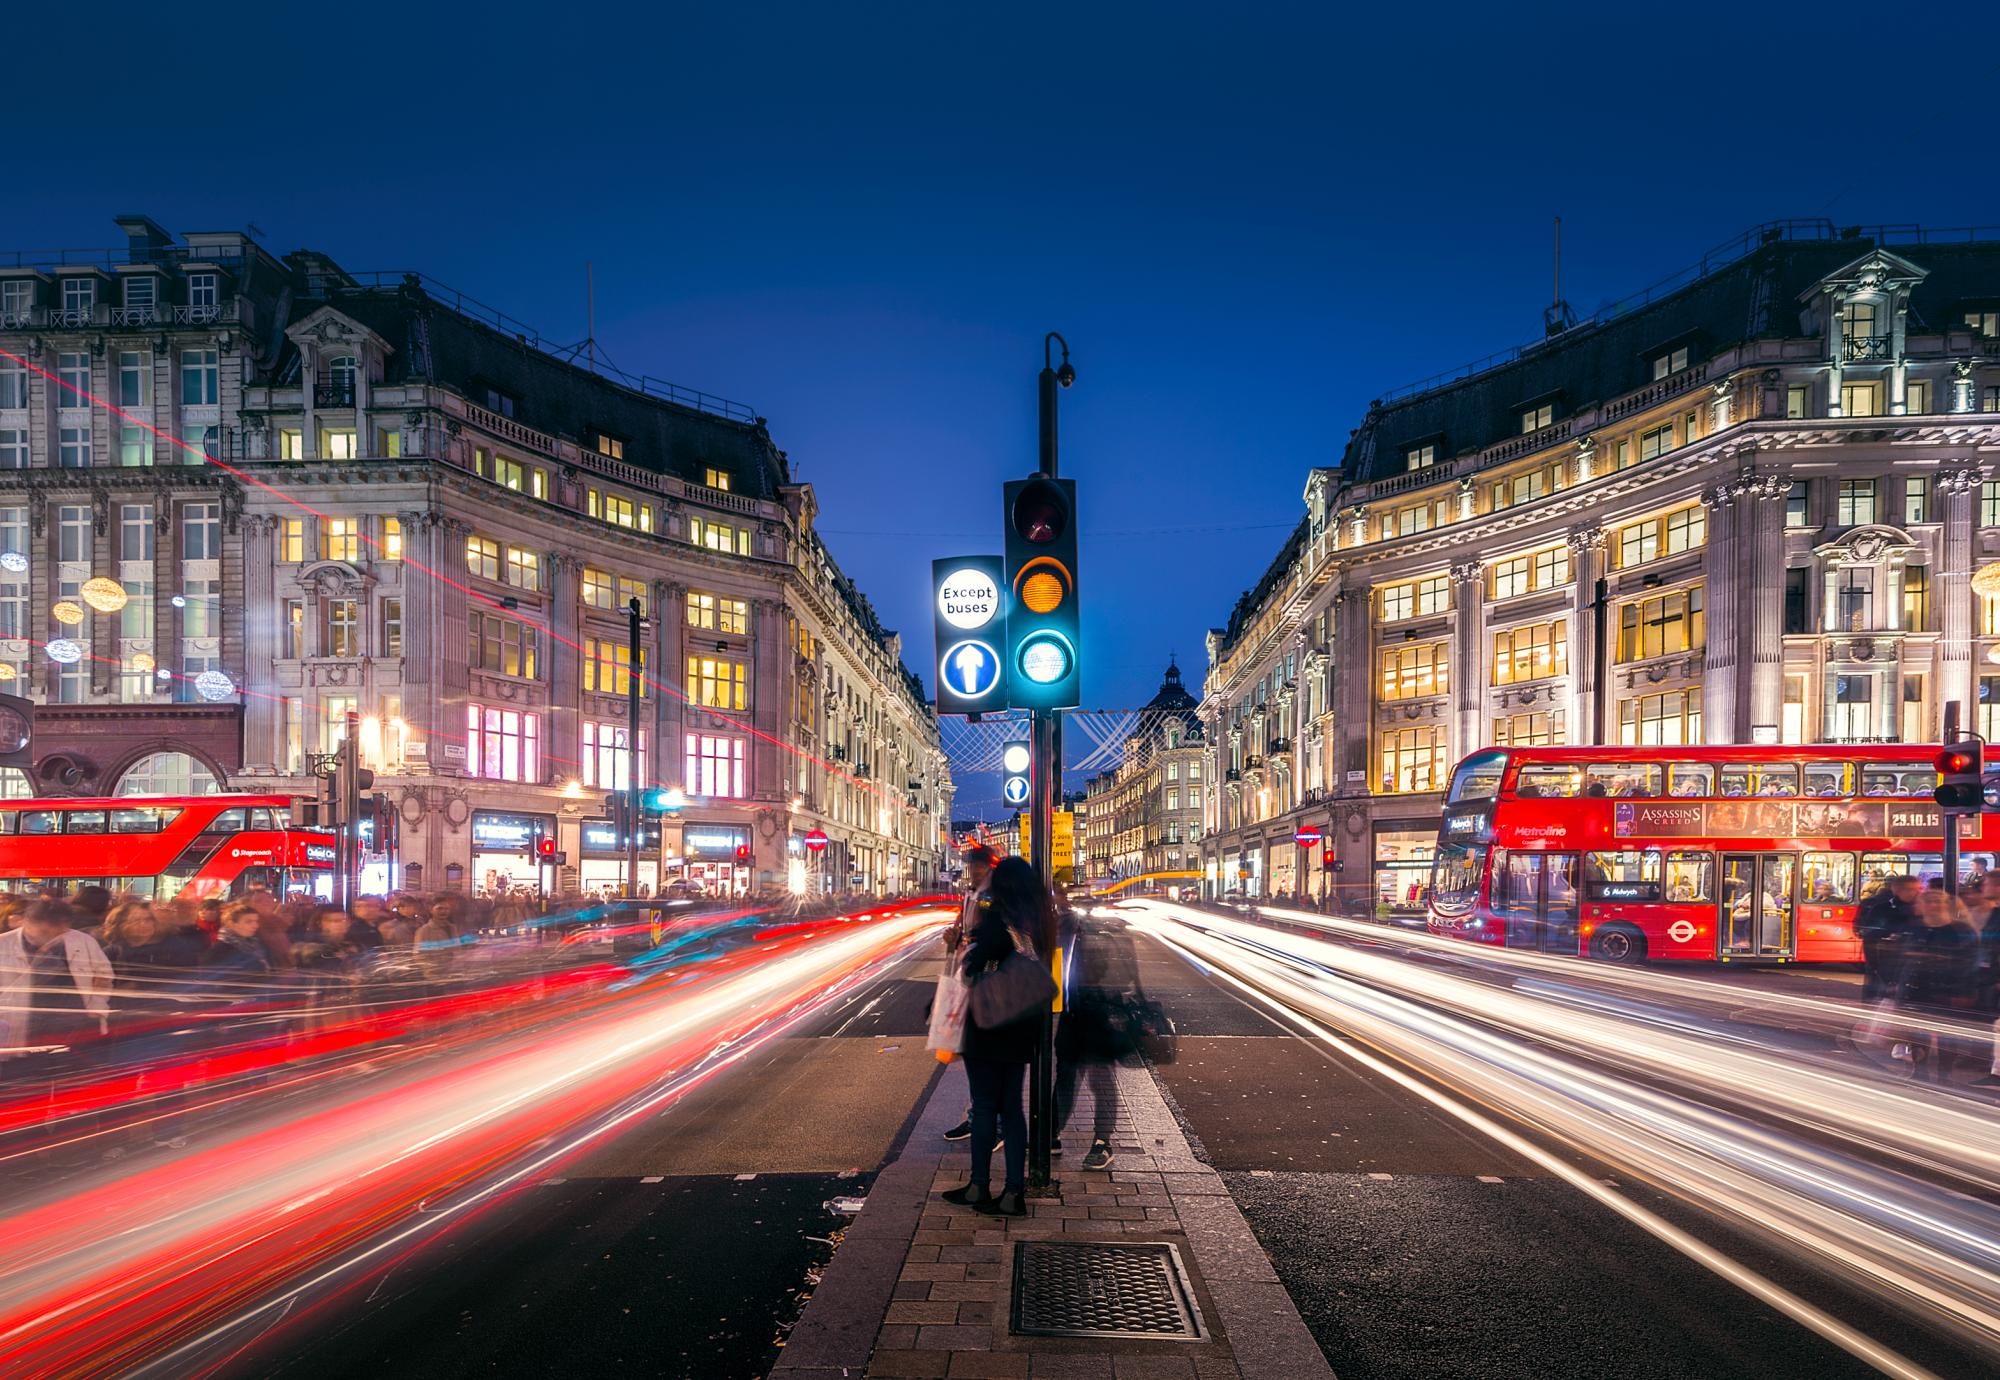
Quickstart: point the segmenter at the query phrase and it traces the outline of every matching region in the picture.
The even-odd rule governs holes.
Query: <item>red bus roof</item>
[[[1540,762],[1559,763],[1680,761],[1695,762],[1763,762],[1780,761],[1819,762],[1835,760],[1907,762],[1929,765],[1942,747],[1934,743],[1870,743],[1866,744],[1801,744],[1678,746],[1489,747],[1467,755],[1461,762],[1475,757],[1504,754],[1512,763]]]
[[[240,807],[263,807],[290,808],[297,800],[291,795],[208,794],[195,796],[135,795],[113,797],[62,797],[58,796],[0,800],[0,810],[141,808],[151,806],[214,806],[219,810]]]

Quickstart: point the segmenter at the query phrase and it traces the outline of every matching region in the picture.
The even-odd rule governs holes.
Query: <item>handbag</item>
[[[926,1047],[943,1055],[963,1053],[963,1039],[970,992],[961,978],[949,968],[939,976],[930,1013]]]
[[[1047,966],[1016,951],[980,974],[972,984],[970,991],[970,1020],[981,1029],[993,1029],[1010,1024],[1050,1005],[1058,988]]]

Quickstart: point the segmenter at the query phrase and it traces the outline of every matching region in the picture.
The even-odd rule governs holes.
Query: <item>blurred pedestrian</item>
[[[1069,978],[1056,1033],[1055,1129],[1058,1136],[1065,1130],[1075,1109],[1078,1080],[1086,1081],[1092,1100],[1092,1145],[1081,1164],[1084,1169],[1108,1169],[1115,1157],[1111,1139],[1119,1108],[1115,1065],[1137,1049],[1136,1007],[1144,998],[1132,942],[1122,923],[1115,920],[1076,915],[1065,936],[1064,951]]]
[[[263,918],[255,907],[248,904],[235,904],[223,910],[219,937],[205,958],[205,967],[210,973],[220,977],[260,978],[269,976],[274,968],[268,948],[262,938]]]
[[[1918,925],[1908,933],[1902,945],[1899,1002],[1920,1020],[1909,1045],[1909,1056],[1920,1076],[1927,1065],[1933,1080],[1947,1082],[1955,1062],[1954,1039],[1949,1028],[1965,1021],[1970,1012],[1979,959],[1979,932],[1966,920],[1964,906],[1941,889],[1925,891],[1918,907]]]
[[[1026,1125],[1023,1104],[1025,1076],[1041,1031],[1041,1010],[1032,1008],[1014,1019],[988,1028],[968,1018],[964,1043],[964,1061],[972,1094],[970,1132],[971,1166],[967,1185],[944,1193],[944,1199],[1002,1216],[1025,1216]],[[1039,963],[1056,941],[1056,922],[1050,895],[1026,860],[1011,856],[994,866],[978,916],[963,948],[962,970],[972,984],[993,976],[1002,963],[1015,954]],[[1005,1181],[1000,1195],[990,1192],[991,1162],[996,1139],[1004,1143]]]
[[[983,845],[972,845],[961,853],[965,893],[958,916],[945,932],[944,939],[948,965],[955,962],[978,919],[980,903],[986,894],[996,859],[994,851]],[[969,1104],[967,1114],[961,1122],[945,1132],[943,1138],[953,1142],[967,1140],[971,1133],[971,1114]]]
[[[1857,913],[1856,932],[1862,943],[1864,959],[1864,980],[1861,999],[1865,1002],[1895,997],[1901,969],[1900,946],[1917,925],[1917,905],[1922,891],[1917,878],[1907,875],[1890,876],[1882,887],[1864,899]]]
[[[106,1030],[114,970],[98,941],[72,926],[74,913],[66,901],[42,899],[23,909],[18,927],[0,936],[0,1059],[11,1059],[40,1046],[37,1074],[46,1075],[67,1064],[74,1042]]]

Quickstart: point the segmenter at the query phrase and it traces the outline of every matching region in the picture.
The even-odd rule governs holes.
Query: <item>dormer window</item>
[[[725,470],[709,467],[704,470],[704,484],[710,488],[726,492],[731,490],[732,480],[730,473]]]
[[[1842,358],[1849,362],[1885,361],[1890,357],[1890,339],[1882,330],[1877,303],[1869,301],[1850,301],[1843,308],[1841,318]]]
[[[219,279],[217,274],[208,272],[188,274],[188,301],[191,312],[198,315],[215,313],[219,305]]]
[[[623,439],[600,432],[597,437],[597,449],[599,454],[611,459],[623,460],[625,452],[625,443]]]
[[[95,308],[95,282],[86,278],[63,279],[63,307],[66,314],[88,316]]]
[[[1554,418],[1554,403],[1544,403],[1524,410],[1521,414],[1521,435],[1531,434],[1552,425]]]
[[[488,410],[509,418],[515,417],[516,401],[510,396],[490,387],[482,389],[483,403]]]
[[[1652,379],[1659,380],[1682,371],[1689,367],[1689,350],[1685,347],[1680,347],[1654,358],[1652,366]]]
[[[157,280],[150,275],[140,274],[124,279],[124,304],[128,310],[149,312],[155,307],[157,299]]]
[[[34,297],[34,283],[27,279],[10,279],[0,283],[0,316],[12,322],[24,321],[32,309]]]
[[[1966,327],[1982,337],[1989,339],[2000,338],[2000,310],[1990,309],[1967,311],[1964,318]]]

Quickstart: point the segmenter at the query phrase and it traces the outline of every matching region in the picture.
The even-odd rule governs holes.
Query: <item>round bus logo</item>
[[[1696,928],[1692,922],[1683,919],[1675,921],[1668,929],[1669,936],[1677,942],[1682,943],[1688,942],[1694,938],[1696,933]]]

